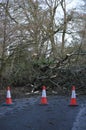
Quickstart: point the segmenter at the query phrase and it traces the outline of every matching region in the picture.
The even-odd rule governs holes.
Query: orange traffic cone
[[[11,104],[12,104],[11,94],[10,89],[10,87],[7,87],[7,91],[6,100],[6,104],[10,105]]]
[[[72,93],[70,102],[70,106],[77,106],[78,105],[76,99],[76,97],[75,86],[72,86]]]
[[[41,103],[39,104],[44,104],[44,105],[48,104],[48,102],[46,96],[46,87],[44,85],[42,88],[42,92]]]

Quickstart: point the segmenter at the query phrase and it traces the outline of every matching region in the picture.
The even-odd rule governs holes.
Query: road
[[[13,105],[9,106],[8,106],[1,104],[0,107],[0,130],[86,130],[86,100],[85,102],[86,97],[78,97],[77,101],[79,105],[80,106],[74,107],[70,107],[69,105],[70,99],[69,97],[61,96],[49,96],[47,97],[48,101],[48,105],[41,105],[39,104],[40,100],[40,97],[38,96],[22,99],[17,99],[13,101]]]

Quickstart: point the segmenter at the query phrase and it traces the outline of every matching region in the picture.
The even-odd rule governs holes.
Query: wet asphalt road
[[[69,97],[59,96],[47,96],[49,104],[44,106],[39,104],[40,100],[40,97],[36,96],[33,98],[21,99],[17,99],[15,100],[13,105],[9,106],[6,106],[1,104],[0,107],[0,130],[86,130],[86,100],[85,102],[86,97],[82,97],[78,98],[78,102],[79,106],[75,107],[69,107],[68,105],[70,101],[70,99]]]

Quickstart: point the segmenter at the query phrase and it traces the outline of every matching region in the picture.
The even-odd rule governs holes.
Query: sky
[[[66,7],[67,11],[75,8],[78,10],[80,10],[80,6],[83,6],[84,4],[83,0],[66,0],[66,4],[67,2]],[[58,10],[60,11],[61,14],[61,8],[60,6]]]
[[[67,7],[68,9],[77,8],[82,5],[84,5],[84,4],[83,0],[66,0],[67,2]],[[8,0],[0,0],[0,4],[2,2],[3,3],[7,1]],[[10,1],[11,0],[9,0],[9,1]]]
[[[84,5],[84,4],[83,0],[67,0],[68,2],[66,2],[70,4],[68,4],[68,8],[77,8],[82,5]],[[73,2],[71,2],[71,1],[72,1]],[[70,1],[70,2],[69,2],[69,1]]]
[[[69,4],[69,1],[70,1],[70,3],[72,3],[71,6],[76,6],[76,5],[80,5],[83,4],[82,0],[65,0],[68,1]],[[0,0],[0,2],[5,2],[6,0]],[[10,1],[10,0],[9,0]],[[71,2],[72,1],[72,2]]]
[[[3,3],[7,0],[0,0],[0,4],[2,2]]]

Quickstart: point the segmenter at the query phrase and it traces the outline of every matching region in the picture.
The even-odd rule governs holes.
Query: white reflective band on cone
[[[46,97],[46,91],[44,89],[42,92],[42,97]]]
[[[11,95],[9,89],[7,92],[7,98],[11,98]]]
[[[75,90],[72,90],[72,93],[71,98],[76,98],[76,95]]]

